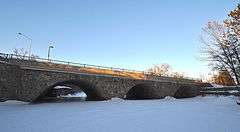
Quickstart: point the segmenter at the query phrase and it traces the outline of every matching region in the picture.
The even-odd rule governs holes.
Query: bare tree
[[[229,29],[228,30],[227,39],[226,40],[228,45],[231,52],[231,55],[233,59],[234,64],[236,65],[236,69],[235,69],[238,79],[239,80],[240,74],[240,4],[238,4],[237,8],[232,11],[228,14],[229,18],[224,21],[225,26]],[[238,80],[238,82],[239,85],[239,81]]]
[[[13,50],[13,54],[16,55],[17,58],[20,59],[25,59],[23,58],[27,57],[28,51],[23,48],[19,48],[18,50],[18,48],[14,48]]]
[[[173,72],[171,75],[172,77],[177,78],[185,78],[184,74],[179,72]]]
[[[16,57],[19,59],[23,59],[21,60],[26,59],[35,60],[40,57],[34,54],[31,54],[30,58],[29,55],[28,57],[29,52],[23,48],[14,48],[13,50],[13,54],[17,56]]]
[[[224,21],[224,23],[220,23],[213,21],[214,22],[209,22],[205,28],[203,28],[203,33],[201,37],[201,42],[203,43],[202,52],[203,57],[204,55],[204,60],[208,61],[210,65],[213,69],[222,70],[227,70],[235,80],[235,81],[239,86],[240,82],[239,80],[240,74],[240,49],[239,51],[240,43],[240,7],[239,5],[236,9],[229,14],[229,18]]]
[[[160,65],[155,65],[148,69],[147,68],[147,72],[151,74],[151,75],[162,76],[168,76],[169,74],[170,69],[170,65],[165,63]]]
[[[235,83],[233,79],[230,75],[228,71],[219,71],[219,73],[213,76],[212,79],[212,83],[219,84],[220,85],[231,86],[235,84]]]

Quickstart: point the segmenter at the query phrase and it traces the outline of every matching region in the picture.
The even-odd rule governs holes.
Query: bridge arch
[[[71,90],[76,90],[81,91],[85,93],[87,97],[86,96],[86,100],[92,101],[93,100],[97,101],[100,100],[105,100],[105,99],[102,95],[102,93],[98,90],[94,84],[87,81],[79,80],[68,80],[64,81],[58,82],[50,86],[46,89],[38,96],[34,102],[41,102],[41,100],[48,96],[54,96],[53,94],[54,88],[56,88],[58,86],[64,86],[66,87],[60,90],[66,90],[69,88],[67,87],[71,88]],[[72,91],[68,91],[70,92]]]
[[[198,87],[191,85],[182,85],[182,87],[181,85],[175,93],[174,96],[176,98],[185,98],[194,97],[198,95],[200,90],[199,89]]]
[[[152,99],[156,98],[155,92],[153,91],[155,91],[153,86],[148,84],[142,83],[143,84],[138,84],[133,87],[127,92],[126,97],[125,99],[132,100],[139,100],[148,99]]]

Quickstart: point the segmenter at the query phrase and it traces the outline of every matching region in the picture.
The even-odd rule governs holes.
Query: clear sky
[[[149,67],[153,64],[168,63],[177,71],[185,72],[189,76],[197,77],[201,73],[209,71],[207,66],[198,60],[200,43],[199,38],[202,29],[207,22],[213,20],[222,21],[230,10],[234,9],[237,4],[237,0],[141,0],[41,0],[37,1],[33,0],[0,0],[0,52],[11,53],[14,47],[21,48],[28,48],[29,42],[22,38],[16,38],[16,33],[21,32],[32,38],[33,52],[41,57],[47,57],[47,51],[49,42],[55,42],[52,52],[52,58],[91,64],[119,67],[139,70],[143,70]]]

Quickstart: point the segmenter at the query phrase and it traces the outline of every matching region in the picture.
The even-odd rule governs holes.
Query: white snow
[[[76,92],[78,93],[64,95],[61,95],[61,97],[79,97],[86,98],[88,96],[83,92]]]
[[[116,98],[110,98],[112,99],[109,101],[116,102],[126,101],[120,98],[114,97]]]
[[[167,96],[163,99],[166,100],[177,100],[175,98],[170,96]]]
[[[220,88],[225,87],[223,85],[215,84],[210,84],[215,88]]]
[[[240,91],[236,90],[230,90],[227,92],[232,93],[238,93]]]
[[[83,131],[92,132],[154,132],[158,131],[169,132],[184,132],[188,131],[201,132],[240,132],[240,106],[236,102],[237,98],[232,96],[225,97],[221,95],[217,97],[213,96],[199,97],[184,99],[175,99],[171,97],[167,97],[161,100],[128,100],[128,101],[116,98],[106,101],[71,102],[63,103],[28,104],[23,102],[15,101],[9,101],[0,103],[0,131],[3,132],[77,132]]]
[[[73,89],[71,87],[65,86],[55,86],[54,89]]]

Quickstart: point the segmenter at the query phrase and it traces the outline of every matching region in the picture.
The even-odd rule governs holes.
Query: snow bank
[[[42,132],[40,131],[49,132],[55,131],[62,132],[77,132],[82,131],[97,132],[101,131],[128,132],[136,131],[137,132],[153,132],[157,131],[172,132],[183,132],[187,131],[202,132],[239,132],[240,128],[239,121],[240,123],[240,106],[236,102],[237,98],[233,96],[223,97],[225,96],[209,96],[203,97],[199,96],[194,98],[180,99],[175,99],[171,97],[167,97],[162,100],[123,100],[118,98],[114,98],[108,101],[71,102],[69,103],[48,103],[33,105],[27,105],[22,102],[9,101],[0,103],[0,117],[1,131],[4,132]]]
[[[122,102],[126,100],[120,98],[114,97],[116,98],[111,98],[111,100],[109,101],[114,102]]]
[[[176,100],[176,98],[169,96],[167,96],[163,99],[166,100]]]
[[[8,106],[13,105],[14,106],[19,105],[23,105],[30,104],[28,102],[24,102],[15,100],[8,100],[4,102],[0,102],[0,106],[3,106],[10,105]]]

